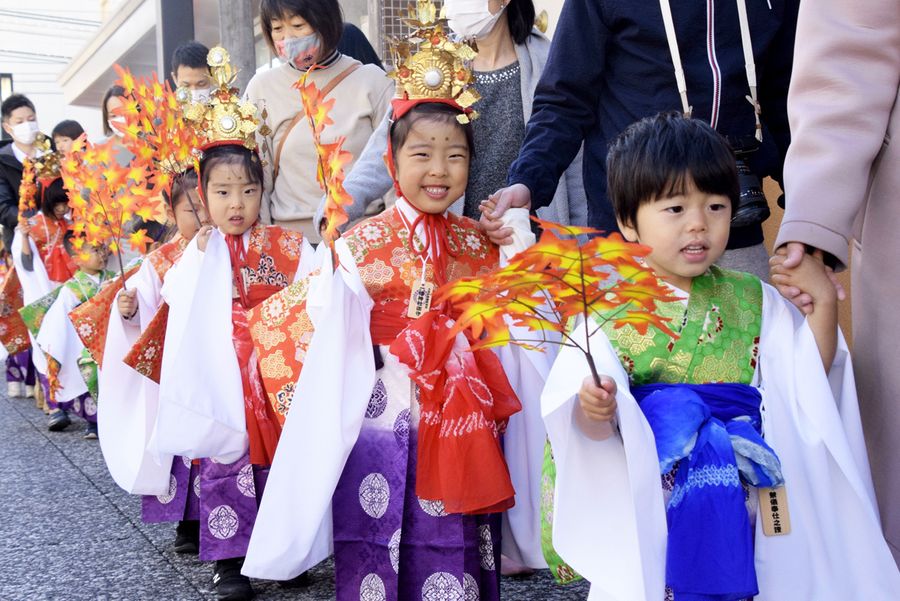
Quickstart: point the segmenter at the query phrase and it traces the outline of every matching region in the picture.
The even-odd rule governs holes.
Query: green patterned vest
[[[99,273],[97,277],[98,281],[79,269],[75,273],[68,281],[63,284],[66,287],[73,293],[78,300],[80,304],[85,302],[97,294],[103,284],[115,276],[113,272],[104,270]]]
[[[99,282],[79,269],[71,279],[64,284],[75,296],[79,300],[79,304],[83,303],[92,298],[99,292],[103,284],[114,278],[116,274],[110,271],[102,271],[97,275]],[[78,367],[87,387],[89,393],[94,400],[98,400],[98,367],[88,350],[84,348],[78,361]]]
[[[629,324],[615,330],[611,323],[598,319],[602,329],[609,339],[629,377],[631,385],[636,386],[652,383],[704,383],[725,382],[750,384],[756,371],[762,319],[762,284],[754,275],[726,270],[713,266],[704,275],[694,278],[687,305],[682,301],[657,304],[657,314],[670,319],[669,326],[679,337],[675,338],[651,326],[643,336]],[[562,584],[581,579],[559,556],[552,547],[552,514],[556,472],[549,441],[546,446],[542,478],[542,542],[545,558],[556,579]]]

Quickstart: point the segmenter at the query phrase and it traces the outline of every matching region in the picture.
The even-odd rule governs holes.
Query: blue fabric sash
[[[667,509],[668,537],[666,575],[667,585],[674,591],[675,601],[735,601],[758,595],[758,588],[754,563],[753,536],[740,479],[754,486],[765,487],[777,486],[783,483],[780,463],[775,453],[761,437],[760,392],[747,384],[657,384],[635,387],[632,391],[654,433],[662,474],[667,473],[681,460]]]

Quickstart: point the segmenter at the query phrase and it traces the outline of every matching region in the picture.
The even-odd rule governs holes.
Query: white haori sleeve
[[[23,291],[23,304],[28,305],[50,293],[56,286],[50,279],[34,241],[29,236],[29,241],[33,263],[33,268],[30,272],[24,268],[21,257],[23,245],[23,237],[17,230],[13,239],[11,252],[13,260]]]
[[[301,254],[297,270],[294,275],[292,284],[306,277],[321,264],[321,259],[319,253],[312,246],[304,236],[302,242]]]
[[[11,251],[13,263],[17,273],[23,292],[23,304],[27,306],[51,292],[55,286],[50,280],[33,240],[29,237],[29,243],[31,248],[33,260],[33,271],[26,271],[20,257],[23,245],[23,238],[18,229],[14,235]],[[47,362],[45,357],[33,335],[29,332],[29,337],[33,350],[32,361],[37,371],[42,375],[46,375],[47,367]]]
[[[664,595],[667,529],[658,460],[653,433],[629,390],[628,380],[615,352],[601,330],[590,336],[591,351],[599,373],[614,378],[618,388],[617,396],[619,433],[604,440],[592,440],[576,424],[577,394],[583,380],[590,372],[586,359],[578,349],[566,347],[561,350],[551,370],[541,398],[543,414],[555,459],[557,474],[553,511],[553,545],[560,556],[591,583],[589,599],[617,601],[658,600]],[[578,340],[584,340],[587,329],[581,323],[572,334]]]
[[[354,260],[345,242],[339,239],[334,245],[341,265],[333,270],[330,249],[322,243],[317,251],[321,272],[311,278],[307,309],[315,329],[284,425],[251,537],[242,573],[251,577],[280,580],[293,578],[328,557],[333,549],[331,500],[349,455],[357,440],[375,381],[375,367],[369,326],[373,302],[360,279]]]
[[[167,273],[161,294],[170,307],[162,361],[159,405],[156,428],[150,450],[161,455],[176,455],[192,458],[215,458],[222,463],[232,463],[244,455],[249,447],[240,369],[232,338],[232,271],[229,253],[223,235],[217,230],[212,230],[205,253],[198,249],[196,237],[187,247],[179,263]]]
[[[111,308],[104,354],[104,364],[99,373],[98,427],[101,451],[113,481],[128,493],[158,495],[163,494],[168,490],[172,455],[156,457],[146,449],[155,425],[158,407],[158,385],[138,373],[123,361],[161,303],[161,282],[149,261],[144,261],[138,271],[125,282],[129,290],[135,289],[140,307],[140,319],[126,320],[120,314],[116,302]],[[155,297],[155,306],[150,304]]]
[[[503,448],[515,493],[515,505],[503,514],[502,533],[502,550],[503,554],[533,569],[547,569],[547,564],[543,554],[541,542],[541,485],[544,451],[547,435],[542,417],[540,396],[549,373],[558,347],[547,343],[544,352],[529,350],[513,345],[503,346],[496,351],[505,373],[522,406],[522,410],[510,417],[503,439]],[[528,340],[535,337],[534,333],[510,325],[512,336],[517,339]]]
[[[163,303],[162,292],[163,284],[151,262],[145,259],[141,264],[137,272],[127,280],[126,285],[129,290],[136,290],[136,298],[138,305],[138,319],[124,320],[125,325],[137,325],[142,333],[147,328],[158,310]]]
[[[58,296],[44,317],[37,338],[38,345],[47,355],[57,360],[60,364],[59,377],[60,387],[56,395],[56,402],[66,402],[76,398],[88,391],[78,364],[84,347],[68,316],[69,312],[81,303],[67,286],[62,286]]]
[[[761,601],[788,599],[815,599],[819,601],[843,601],[847,599],[896,600],[900,585],[900,574],[882,534],[866,457],[849,352],[841,336],[830,375],[826,377],[813,334],[802,315],[771,287],[764,284],[763,319],[760,352],[760,374],[763,397],[763,427],[765,438],[781,459],[792,529],[789,535],[765,537],[758,519],[755,554]]]

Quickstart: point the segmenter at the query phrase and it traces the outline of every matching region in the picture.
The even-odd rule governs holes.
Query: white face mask
[[[478,39],[486,37],[492,30],[500,18],[505,12],[506,2],[503,2],[502,8],[495,14],[490,13],[488,0],[445,0],[444,5],[451,30],[465,39],[473,38]]]
[[[193,89],[190,90],[191,98],[192,102],[206,104],[209,100],[213,89],[211,88]]]
[[[37,121],[26,121],[11,127],[11,134],[15,141],[19,142],[20,144],[29,145],[35,141],[39,129]]]
[[[126,121],[125,117],[122,116],[112,117],[113,118],[108,119],[108,123],[109,127],[112,131],[113,135],[123,137],[124,135],[116,126],[116,124],[121,125],[125,125]]]

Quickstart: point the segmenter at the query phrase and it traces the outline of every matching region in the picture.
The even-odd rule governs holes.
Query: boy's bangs
[[[671,198],[689,193],[694,188],[704,194],[726,196],[735,206],[739,197],[739,189],[736,176],[733,154],[725,144],[714,144],[715,140],[694,137],[693,139],[658,140],[646,148],[647,152],[635,166],[641,173],[637,181],[642,183],[636,197],[643,200]],[[662,164],[668,166],[666,170],[661,169]]]

